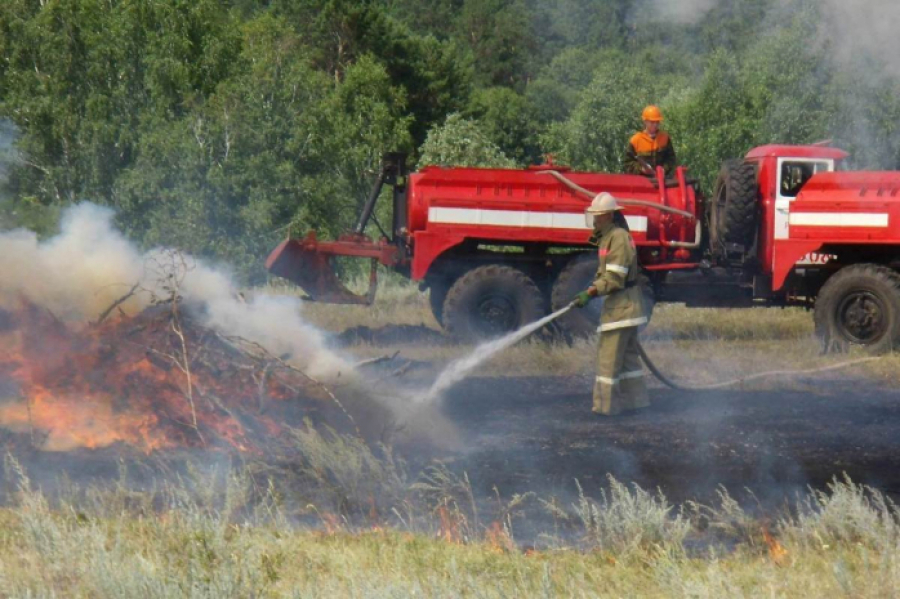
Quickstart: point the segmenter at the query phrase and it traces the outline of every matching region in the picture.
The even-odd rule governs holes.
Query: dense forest
[[[889,0],[435,0],[4,0],[0,5],[0,222],[3,228],[23,226],[51,234],[61,208],[84,199],[115,208],[121,229],[144,246],[165,244],[231,263],[250,282],[262,276],[261,261],[278,237],[312,227],[332,236],[351,226],[386,150],[410,152],[412,164],[524,165],[541,161],[546,154],[580,169],[619,170],[626,139],[640,127],[639,111],[648,102],[661,105],[680,160],[708,191],[720,163],[764,142],[802,143],[828,139],[853,153],[853,167],[900,168],[900,71],[891,61],[898,8]]]

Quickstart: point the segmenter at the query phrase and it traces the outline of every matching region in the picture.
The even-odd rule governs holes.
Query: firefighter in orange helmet
[[[660,124],[663,120],[663,114],[657,106],[649,105],[642,111],[642,119],[644,123],[644,130],[633,135],[629,141],[625,155],[624,166],[627,173],[649,176],[655,176],[657,166],[663,166],[667,177],[673,176],[676,166],[676,157],[669,135],[660,129]]]
[[[578,307],[583,307],[595,296],[605,297],[598,329],[600,335],[597,363],[597,372],[593,392],[593,413],[605,415],[615,415],[625,411],[648,407],[649,401],[638,346],[638,327],[648,322],[639,281],[639,271],[635,246],[628,231],[614,224],[614,216],[620,208],[614,197],[606,192],[597,195],[585,212],[587,224],[595,229],[589,241],[598,247],[599,264],[595,280],[586,290],[578,294],[573,303]]]

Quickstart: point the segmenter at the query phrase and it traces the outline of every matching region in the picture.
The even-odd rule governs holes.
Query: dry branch
[[[313,377],[304,371],[288,363],[279,357],[275,356],[259,343],[251,341],[239,336],[230,336],[218,334],[219,338],[228,343],[233,345],[236,343],[248,345],[262,354],[266,360],[273,362],[279,366],[300,375],[326,393],[330,398],[346,416],[353,426],[360,437],[362,436],[361,432],[355,420],[343,404],[328,386]]]
[[[100,315],[96,323],[98,325],[102,323],[109,315],[115,309],[119,308],[121,314],[122,312],[120,306],[129,299],[134,296],[140,287],[140,282],[134,284],[128,292],[116,300],[105,310]]]

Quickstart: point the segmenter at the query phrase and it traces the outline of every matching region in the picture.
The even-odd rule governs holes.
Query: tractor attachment
[[[315,301],[342,304],[372,304],[377,286],[377,264],[395,268],[402,260],[399,238],[389,240],[385,231],[373,216],[375,206],[384,184],[394,186],[394,210],[393,235],[405,230],[405,155],[398,153],[386,153],[383,158],[378,177],[365,202],[353,232],[342,235],[335,241],[322,242],[318,240],[315,231],[311,231],[302,239],[288,239],[279,244],[266,259],[266,267],[271,273],[296,283]],[[335,273],[332,262],[333,256],[341,256],[371,259],[369,289],[365,296],[356,295],[346,288]],[[373,220],[384,236],[376,242],[363,233],[370,220]],[[398,207],[398,202],[403,202],[402,207]]]
[[[377,263],[393,267],[399,260],[399,249],[385,238],[375,242],[364,235],[355,233],[343,235],[335,242],[318,242],[315,231],[310,231],[304,239],[288,239],[279,244],[266,260],[266,268],[273,274],[289,280],[301,287],[314,301],[341,304],[372,304],[377,286]],[[346,256],[372,259],[368,292],[363,296],[357,295],[348,290],[336,275],[332,263],[333,256]]]

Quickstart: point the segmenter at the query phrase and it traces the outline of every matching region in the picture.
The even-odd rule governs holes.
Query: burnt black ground
[[[604,485],[607,472],[624,482],[635,482],[647,489],[660,489],[671,501],[711,500],[719,484],[740,496],[746,487],[764,504],[777,504],[810,487],[823,488],[834,476],[849,475],[854,482],[870,485],[900,499],[900,390],[878,387],[857,381],[809,383],[803,391],[766,392],[743,390],[679,392],[663,388],[651,389],[654,405],[646,410],[612,418],[591,414],[590,381],[585,377],[473,378],[462,382],[450,391],[442,410],[458,426],[467,449],[454,457],[453,469],[467,471],[477,492],[490,492],[495,485],[505,495],[527,491],[560,496],[571,495],[577,478],[590,495]]]
[[[624,483],[636,483],[648,490],[660,489],[672,503],[689,500],[716,504],[715,491],[721,484],[748,506],[758,503],[763,512],[772,513],[811,488],[824,488],[834,477],[846,474],[855,482],[873,486],[900,503],[900,388],[881,386],[861,378],[791,381],[783,391],[731,390],[680,392],[657,386],[651,388],[652,408],[613,418],[592,415],[590,377],[509,377],[471,377],[450,389],[440,409],[462,439],[449,450],[421,439],[395,447],[414,477],[437,459],[457,473],[467,472],[479,500],[493,501],[496,491],[502,498],[529,491],[570,504],[576,496],[576,479],[588,495],[596,498],[609,473]],[[58,453],[30,449],[23,437],[0,430],[0,450],[13,453],[26,467],[35,484],[52,489],[61,475],[84,484],[116,479],[123,462],[129,466],[129,477],[140,483],[180,471],[178,463],[193,461],[240,464],[243,457],[217,451],[197,455],[190,451],[161,452],[146,456],[126,446]],[[14,488],[11,473],[0,470],[0,504]],[[397,364],[382,366],[388,374]]]

